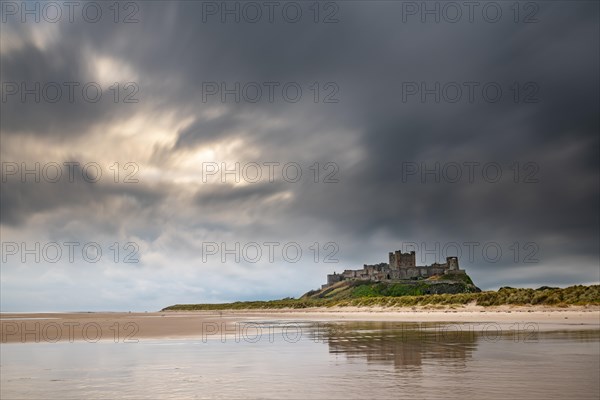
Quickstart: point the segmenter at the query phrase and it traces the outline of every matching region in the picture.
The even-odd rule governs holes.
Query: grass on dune
[[[518,305],[543,305],[565,307],[572,305],[600,305],[600,285],[585,286],[579,285],[563,288],[555,288],[543,287],[538,289],[516,288],[503,287],[497,291],[487,291],[476,293],[436,294],[425,295],[417,293],[418,286],[415,286],[415,293],[408,293],[406,288],[390,286],[385,294],[376,291],[369,285],[359,285],[351,288],[350,295],[343,298],[304,298],[296,299],[288,298],[280,300],[264,301],[254,301],[214,304],[180,304],[167,307],[162,311],[225,310],[258,309],[281,309],[285,308],[298,309],[315,307],[374,306],[393,307],[437,305],[463,305],[471,303],[483,306]]]

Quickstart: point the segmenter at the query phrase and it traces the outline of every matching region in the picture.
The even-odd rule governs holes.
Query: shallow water
[[[242,327],[226,336],[206,335],[195,340],[142,340],[138,343],[88,342],[1,344],[1,398],[53,399],[140,398],[225,398],[374,399],[407,398],[566,399],[598,399],[600,395],[600,330],[540,332],[526,327],[509,334],[467,325],[411,324],[376,322],[286,324],[270,321],[257,326]]]

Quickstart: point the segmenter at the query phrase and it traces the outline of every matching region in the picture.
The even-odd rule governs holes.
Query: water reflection
[[[347,323],[332,323],[313,327],[313,337],[320,337],[329,345],[329,354],[342,354],[351,359],[364,359],[368,362],[394,366],[399,369],[415,369],[428,362],[441,363],[463,368],[482,342],[490,343],[507,342],[527,344],[551,340],[586,342],[598,342],[600,338],[600,331],[594,330],[540,332],[536,324],[523,324],[503,329],[496,323],[484,324],[413,323],[376,322],[351,322]]]
[[[464,366],[466,360],[470,358],[477,346],[478,336],[472,331],[459,330],[461,331],[440,330],[441,326],[422,326],[417,324],[373,323],[359,323],[331,324],[326,326],[323,334],[329,346],[329,354],[343,354],[349,358],[365,358],[367,362],[393,365],[397,368],[404,368],[413,369],[421,366],[428,359],[450,362],[456,366]]]

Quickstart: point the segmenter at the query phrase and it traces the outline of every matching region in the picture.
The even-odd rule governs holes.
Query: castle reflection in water
[[[380,322],[350,322],[342,324],[330,324],[322,328],[320,334],[328,345],[330,354],[342,354],[349,358],[366,359],[369,363],[392,364],[398,368],[420,367],[429,360],[433,360],[437,363],[446,361],[451,364],[457,366],[464,365],[477,347],[478,340],[484,339],[481,332],[464,326],[461,328],[451,324],[427,324]],[[495,332],[493,337],[497,339]]]

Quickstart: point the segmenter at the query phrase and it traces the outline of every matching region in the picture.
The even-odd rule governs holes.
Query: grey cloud
[[[78,166],[73,166],[72,182],[66,172],[56,183],[43,178],[36,182],[33,175],[26,176],[25,180],[19,175],[7,175],[0,194],[1,223],[12,226],[26,225],[27,220],[39,213],[49,213],[62,209],[79,210],[79,216],[85,216],[87,210],[92,210],[95,205],[100,205],[116,198],[128,198],[133,200],[137,208],[141,209],[154,207],[158,203],[165,198],[166,194],[156,187],[142,183],[120,184],[110,183],[112,177],[101,179],[97,182],[93,182],[94,178],[85,178],[82,169]],[[28,168],[32,169],[32,165],[28,163]]]

